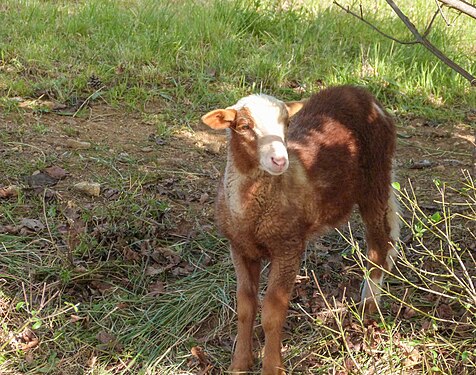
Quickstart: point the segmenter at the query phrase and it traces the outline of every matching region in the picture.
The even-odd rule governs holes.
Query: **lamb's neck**
[[[299,191],[305,191],[306,181],[298,160],[291,160],[288,170],[282,174],[278,176],[271,175],[263,170],[257,168],[245,174],[241,173],[236,167],[232,159],[229,159],[225,170],[224,179],[224,196],[227,206],[234,217],[242,217],[249,206],[259,202],[259,206],[264,209],[264,202],[273,202],[280,199],[283,203],[292,201],[294,196],[291,192],[295,191],[298,187]]]

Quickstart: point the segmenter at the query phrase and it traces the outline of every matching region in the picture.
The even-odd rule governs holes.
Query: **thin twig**
[[[436,17],[440,12],[440,10],[437,10],[434,14],[425,31],[423,34],[423,36],[425,39],[428,35],[430,31],[434,21],[436,18]]]
[[[476,7],[473,5],[467,2],[460,0],[437,0],[449,7],[457,10],[475,19],[476,19]]]
[[[76,111],[73,115],[72,117],[76,117],[79,112],[81,111],[83,107],[87,105],[93,96],[94,96],[99,92],[105,88],[107,86],[102,86],[98,89],[84,100]]]
[[[435,2],[438,8],[438,12],[442,15],[441,16],[445,22],[447,26],[450,26],[450,24],[442,10],[442,9],[438,1],[439,0],[435,0]]]
[[[396,38],[384,32],[378,28],[361,16],[357,14],[352,11],[347,7],[347,8],[343,6],[336,1],[333,3],[342,9],[346,12],[357,18],[379,33],[387,38],[392,40],[400,44],[408,45],[413,44],[418,44],[418,41],[403,41]],[[362,12],[362,7],[361,9],[361,14]]]

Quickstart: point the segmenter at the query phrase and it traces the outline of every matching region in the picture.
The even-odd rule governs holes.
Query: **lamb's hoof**
[[[367,317],[377,312],[378,310],[377,302],[372,298],[368,298],[366,299],[365,299],[361,302],[360,307],[361,311],[365,317]]]
[[[264,363],[262,370],[261,375],[286,375],[286,374],[282,365],[283,364],[277,365],[270,365],[272,366],[266,365]]]
[[[246,374],[251,368],[253,364],[253,358],[249,359],[249,358],[245,359],[240,359],[242,360],[234,359],[232,363],[228,369],[228,372],[234,374]]]

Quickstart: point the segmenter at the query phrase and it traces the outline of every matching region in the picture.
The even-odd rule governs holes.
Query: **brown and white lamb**
[[[251,95],[240,100],[233,106],[212,111],[201,117],[204,123],[214,129],[228,129],[228,151],[226,168],[218,190],[216,213],[218,228],[230,240],[232,257],[237,276],[237,300],[238,330],[235,350],[230,370],[235,373],[249,370],[253,363],[252,344],[252,331],[258,307],[258,289],[262,261],[270,260],[268,284],[262,307],[262,323],[265,339],[262,374],[284,374],[281,353],[281,336],[290,297],[307,240],[312,236],[321,234],[346,222],[354,206],[358,207],[366,229],[369,278],[365,280],[361,298],[366,312],[373,312],[378,304],[383,278],[383,269],[390,270],[396,253],[393,247],[399,235],[398,205],[391,186],[396,133],[393,122],[379,102],[365,89],[349,86],[340,86],[326,89],[314,95],[308,101],[286,103],[268,95]]]

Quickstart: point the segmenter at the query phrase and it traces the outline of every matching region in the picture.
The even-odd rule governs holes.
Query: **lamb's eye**
[[[243,120],[239,122],[237,128],[238,131],[245,131],[250,129],[251,127],[248,121],[244,120]]]

